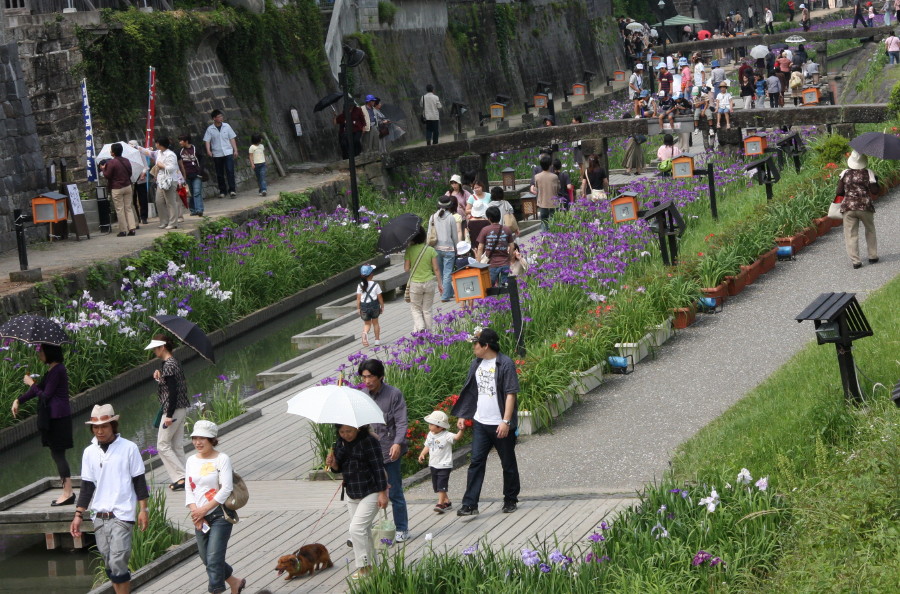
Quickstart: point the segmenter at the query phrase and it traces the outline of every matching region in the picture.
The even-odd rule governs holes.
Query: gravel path
[[[793,317],[822,292],[840,291],[855,292],[860,301],[900,273],[900,189],[876,202],[880,262],[854,271],[845,253],[841,228],[834,229],[800,252],[795,261],[782,263],[726,304],[723,314],[698,316],[698,322],[663,345],[655,360],[642,361],[629,376],[606,376],[604,383],[563,415],[554,426],[553,432],[522,438],[517,449],[523,499],[569,492],[618,492],[636,490],[663,474],[675,449],[770,375],[814,337],[812,323],[797,323]],[[495,454],[488,466],[482,497],[492,499],[501,495],[501,471]],[[465,466],[451,474],[451,491],[459,499],[465,486]],[[432,491],[428,483],[410,489],[410,497],[426,496]]]

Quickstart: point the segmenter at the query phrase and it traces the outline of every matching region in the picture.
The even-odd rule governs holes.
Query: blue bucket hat
[[[649,90],[645,90],[647,89],[643,90],[642,90],[640,94],[640,97],[648,97],[650,93],[649,94]]]
[[[370,102],[377,101],[377,97],[371,94],[367,94],[369,95],[366,95],[366,102]]]
[[[366,277],[372,274],[376,269],[376,267],[372,265],[363,265],[360,269],[360,275]]]
[[[686,57],[680,57],[678,63],[679,67],[680,66],[688,65],[688,61]]]
[[[715,68],[719,67],[719,61],[717,60],[713,60],[711,64],[712,67]]]

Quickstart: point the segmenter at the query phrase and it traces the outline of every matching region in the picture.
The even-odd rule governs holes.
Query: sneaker
[[[371,569],[369,566],[361,568],[351,575],[351,580],[357,581],[369,574]]]
[[[125,237],[126,235],[126,233],[124,232],[119,232],[117,235],[117,237]]]
[[[510,503],[505,503],[502,509],[503,514],[504,513],[511,513],[517,510],[517,504],[513,502],[508,502]]]
[[[477,507],[466,505],[462,505],[457,511],[457,516],[471,516],[478,515],[479,511]]]
[[[869,264],[874,264],[878,262],[879,260],[879,258],[869,258],[868,261]]]
[[[167,225],[167,226],[163,228],[167,230],[177,229],[179,227],[176,225]]]
[[[165,229],[166,227],[166,225],[159,225],[158,228],[161,229]]]
[[[224,193],[220,193],[219,196],[220,199],[224,199],[225,198],[225,194]]]
[[[136,230],[130,230],[127,234],[127,236],[135,236],[136,234]]]
[[[264,197],[268,196],[267,195],[267,191],[263,190],[265,191],[262,191],[261,195]]]
[[[380,346],[381,343],[380,340],[376,339],[375,341],[374,339],[374,345],[376,346]]]
[[[859,269],[862,267],[862,263],[856,263],[852,265],[854,269]]]
[[[230,191],[230,198],[232,198],[232,199],[236,198],[236,192],[232,191],[231,193]]]
[[[395,536],[395,543],[404,542],[409,539],[409,535],[408,531],[396,531]]]
[[[448,502],[447,503],[435,505],[434,510],[435,512],[443,514],[452,509],[452,503]]]

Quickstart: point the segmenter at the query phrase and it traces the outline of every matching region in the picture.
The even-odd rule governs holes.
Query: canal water
[[[299,355],[289,338],[319,325],[314,312],[316,307],[354,290],[352,283],[264,325],[216,350],[216,366],[198,357],[184,366],[190,394],[207,394],[222,382],[219,376],[227,376],[245,397],[257,392],[256,374]],[[86,551],[46,550],[43,535],[0,536],[0,594],[8,592],[54,594],[85,593],[91,588],[96,567],[95,556]],[[152,426],[158,407],[156,384],[148,375],[148,381],[119,396],[113,403],[117,414],[121,415],[120,428],[121,434],[135,442],[142,449],[155,445],[156,430]],[[55,467],[50,458],[49,451],[41,447],[39,438],[35,437],[0,454],[0,494],[6,495],[43,477],[55,475]],[[74,475],[79,475],[81,454],[92,436],[77,417],[74,421],[75,448],[68,451],[68,459]]]

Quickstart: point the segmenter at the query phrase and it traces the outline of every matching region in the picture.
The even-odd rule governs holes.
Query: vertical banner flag
[[[149,66],[149,84],[147,120],[147,124],[144,144],[145,148],[152,148],[154,131],[155,117],[156,87],[156,78],[155,67]]]
[[[98,181],[98,177],[95,159],[95,150],[93,138],[92,121],[87,89],[86,78],[81,81],[81,86],[83,106],[83,111],[86,139],[86,169],[88,181],[94,182]]]

